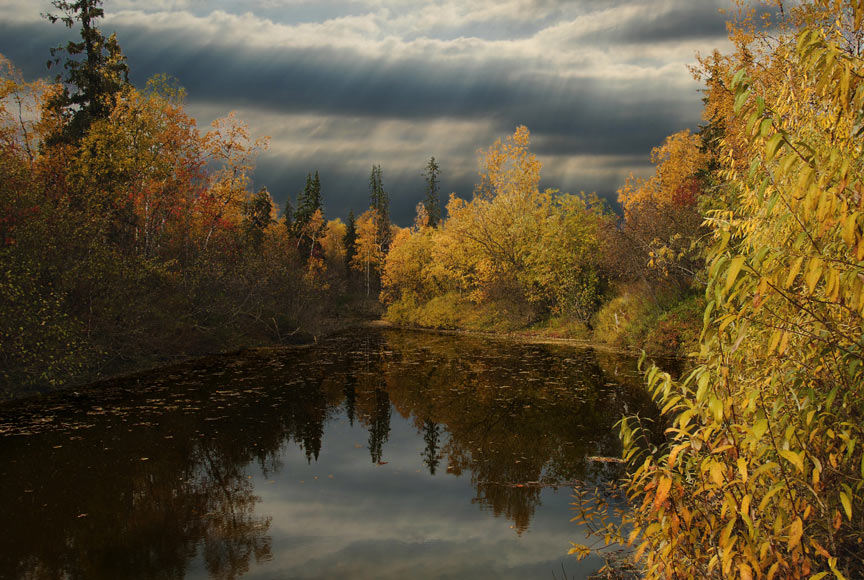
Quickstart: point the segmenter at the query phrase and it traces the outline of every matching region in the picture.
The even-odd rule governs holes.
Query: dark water
[[[570,541],[582,541],[584,532],[569,520],[574,482],[598,483],[615,476],[618,465],[592,459],[619,454],[614,425],[624,411],[633,413],[647,403],[631,362],[590,350],[418,333],[364,331],[325,341],[313,347],[217,358],[73,393],[0,407],[0,578],[563,578],[584,578],[600,565],[599,559],[566,556]]]

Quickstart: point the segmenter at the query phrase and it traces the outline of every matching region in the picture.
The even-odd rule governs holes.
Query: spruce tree
[[[101,0],[78,0],[73,2],[62,0],[53,0],[52,5],[62,14],[42,14],[52,22],[62,21],[67,28],[72,28],[79,21],[81,42],[71,41],[51,49],[53,60],[48,62],[49,68],[60,64],[60,54],[67,53],[63,64],[66,74],[65,78],[58,74],[57,81],[63,83],[63,90],[47,105],[66,119],[62,132],[51,137],[48,141],[74,143],[86,133],[93,122],[107,117],[112,109],[116,95],[128,84],[128,64],[114,34],[106,38],[95,23],[104,16]],[[83,61],[77,58],[83,54]]]
[[[308,222],[315,210],[312,198],[312,178],[311,173],[307,173],[304,189],[298,194],[297,201],[297,206],[294,213],[293,226],[296,237],[300,237],[302,230]]]
[[[383,186],[381,165],[373,165],[370,177],[369,187],[370,191],[370,208],[376,210],[377,230],[376,242],[386,256],[389,246],[391,240],[389,208],[389,197]]]
[[[343,246],[345,249],[345,260],[346,274],[350,277],[352,271],[351,267],[351,263],[356,252],[357,231],[356,230],[356,221],[353,210],[350,210],[348,215],[345,234],[343,238]]]
[[[307,174],[306,183],[303,191],[298,197],[293,226],[291,231],[297,239],[297,246],[301,251],[302,257],[310,256],[313,252],[313,247],[321,237],[327,225],[322,218],[319,224],[313,224],[313,216],[320,211],[323,217],[323,212],[320,179],[317,170],[313,177],[311,173]]]
[[[434,228],[438,226],[442,218],[442,213],[439,194],[440,188],[439,181],[440,168],[433,155],[430,159],[426,167],[424,174],[426,178],[426,195],[423,204],[428,218],[427,225]]]

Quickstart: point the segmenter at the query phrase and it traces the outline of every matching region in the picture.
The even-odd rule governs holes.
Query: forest
[[[478,180],[472,195],[441,200],[440,167],[433,156],[425,167],[426,197],[418,201],[415,223],[405,228],[392,224],[381,164],[371,166],[368,208],[346,219],[325,216],[321,177],[313,167],[295,203],[279,209],[266,188],[251,188],[256,156],[268,146],[232,113],[203,130],[185,110],[183,90],[175,80],[159,75],[138,88],[128,82],[128,65],[117,38],[99,31],[100,2],[53,2],[60,14],[48,17],[80,32],[80,40],[54,50],[57,81],[25,81],[13,63],[0,56],[0,391],[8,397],[86,383],[111,375],[208,353],[304,341],[378,315],[396,325],[561,337],[645,351],[660,364],[644,363],[646,386],[661,412],[659,428],[636,416],[619,423],[629,474],[621,484],[631,508],[620,521],[605,503],[575,506],[577,519],[593,527],[601,544],[630,544],[646,578],[860,578],[864,573],[864,441],[864,379],[862,327],[864,292],[864,4],[859,0],[810,0],[761,16],[742,5],[728,27],[731,52],[702,55],[691,70],[704,86],[703,126],[670,135],[651,152],[654,174],[621,183],[615,208],[593,194],[540,190],[541,165],[524,125],[478,153]],[[663,356],[684,358],[683,373],[664,373]],[[596,547],[575,545],[572,552],[584,555]]]

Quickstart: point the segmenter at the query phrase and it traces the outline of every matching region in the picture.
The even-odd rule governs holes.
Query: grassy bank
[[[395,325],[406,327],[499,334],[545,339],[565,339],[606,346],[616,349],[637,352],[643,350],[655,357],[685,357],[696,350],[704,312],[704,299],[699,292],[666,290],[659,292],[646,285],[634,284],[613,289],[594,315],[586,322],[572,316],[538,312],[527,304],[504,299],[475,303],[455,293],[450,293],[420,304],[405,299],[392,303],[385,312],[384,319]]]

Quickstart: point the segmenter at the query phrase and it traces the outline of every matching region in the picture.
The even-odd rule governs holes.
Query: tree
[[[205,138],[205,145],[209,159],[217,168],[211,175],[208,189],[196,204],[203,235],[202,249],[207,250],[214,232],[219,228],[230,229],[238,227],[242,220],[242,208],[249,195],[248,189],[255,160],[259,151],[267,148],[268,138],[251,139],[247,125],[236,117],[236,113],[232,112],[226,117],[215,120],[212,124],[212,129]]]
[[[448,232],[473,256],[469,276],[472,280],[470,290],[475,301],[481,301],[494,293],[526,299],[528,289],[521,284],[528,267],[528,256],[541,237],[551,200],[551,192],[539,192],[540,162],[529,152],[530,132],[522,125],[505,141],[498,140],[480,156],[480,182],[475,188],[474,198],[469,202],[452,196],[448,205]]]
[[[374,210],[373,216],[375,220],[376,234],[376,243],[386,255],[387,250],[388,251],[391,239],[389,207],[389,196],[383,187],[382,174],[382,170],[380,165],[373,165],[370,177],[369,189],[370,191],[370,209]]]
[[[425,204],[419,203],[415,230],[400,230],[393,239],[382,270],[382,297],[394,316],[408,319],[436,299],[445,295],[452,306],[464,301],[493,304],[529,317],[554,312],[587,322],[596,307],[600,282],[596,261],[599,253],[598,232],[605,217],[599,200],[559,194],[556,190],[539,191],[540,163],[529,150],[530,135],[526,127],[520,127],[505,141],[499,140],[480,156],[480,181],[470,202],[452,196],[448,206],[448,220],[437,228],[429,227]],[[433,324],[450,324],[444,319],[435,314]],[[448,308],[435,307],[439,314]]]
[[[623,267],[619,273],[621,277],[652,279],[653,283],[671,281],[686,287],[698,277],[704,263],[701,257],[702,248],[698,244],[704,232],[701,226],[703,219],[699,203],[702,197],[707,177],[708,157],[703,150],[701,137],[684,130],[667,137],[662,145],[651,150],[651,160],[655,167],[655,173],[647,179],[629,177],[617,194],[624,211],[624,219],[619,232],[626,242],[616,249],[623,254],[615,258]]]
[[[328,221],[326,225],[324,234],[321,240],[320,244],[328,269],[337,272],[345,262],[347,258],[344,244],[344,240],[347,234],[347,225],[337,218]]]
[[[49,66],[59,64],[60,60],[59,54],[66,53],[67,57],[63,64],[67,75],[62,79],[65,89],[48,105],[64,116],[67,121],[62,134],[54,136],[55,141],[75,142],[87,132],[93,122],[107,117],[113,106],[113,100],[128,83],[128,66],[114,33],[106,38],[97,26],[97,21],[104,16],[101,0],[79,0],[72,2],[64,0],[53,0],[52,5],[62,13],[42,15],[53,23],[61,20],[70,29],[79,21],[81,42],[69,41],[65,46],[61,45],[51,50],[54,60],[48,62]],[[83,55],[83,60],[77,60],[78,55]],[[61,82],[61,74],[56,79]]]
[[[194,120],[183,111],[183,90],[170,85],[166,77],[153,77],[143,92],[127,86],[115,98],[114,106],[107,117],[93,122],[89,131],[81,140],[82,145],[69,163],[69,183],[77,201],[76,205],[92,218],[109,220],[114,239],[146,257],[151,257],[168,242],[185,243],[187,224],[181,224],[203,192],[205,147]]]
[[[424,173],[426,180],[426,194],[423,202],[426,218],[426,224],[430,227],[437,227],[441,220],[441,207],[439,193],[440,188],[439,183],[440,168],[433,155],[429,160]]]
[[[651,442],[637,417],[623,422],[622,435],[632,470],[627,485],[631,506],[629,538],[636,542],[648,578],[862,578],[864,530],[862,463],[864,380],[864,283],[860,274],[864,255],[864,216],[861,211],[864,176],[864,143],[860,112],[864,109],[863,4],[850,1],[817,0],[798,4],[762,30],[747,24],[731,32],[736,53],[712,62],[706,116],[722,125],[718,162],[724,204],[707,215],[713,244],[708,252],[705,322],[697,367],[679,381],[653,367],[646,378],[664,417],[666,442]]]
[[[305,187],[298,197],[296,210],[294,215],[293,232],[297,240],[297,246],[301,251],[301,255],[311,256],[315,250],[314,245],[322,236],[327,223],[323,218],[323,207],[321,193],[320,178],[317,170],[312,177],[311,173],[307,174]],[[316,214],[320,214],[322,219],[315,219]]]
[[[351,263],[356,253],[357,237],[356,221],[353,210],[349,210],[348,219],[345,234],[342,241],[345,254],[345,262],[346,272],[350,274],[351,268]]]
[[[244,205],[244,214],[243,227],[246,238],[251,247],[256,248],[260,247],[263,240],[265,231],[275,220],[273,219],[274,205],[273,201],[266,187],[262,187],[258,192],[251,197]]]
[[[363,272],[367,297],[370,296],[372,283],[374,274],[380,270],[381,264],[386,254],[381,246],[378,226],[380,218],[377,214],[377,210],[369,209],[356,219],[356,236],[355,251],[351,262],[352,267]]]

